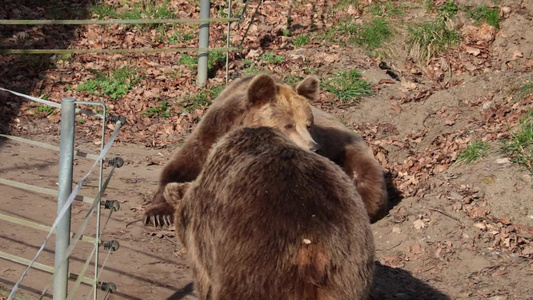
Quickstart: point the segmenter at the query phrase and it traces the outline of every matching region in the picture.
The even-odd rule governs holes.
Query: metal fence
[[[0,54],[53,54],[96,53],[146,53],[169,52],[198,52],[198,62],[197,85],[202,86],[206,85],[208,70],[208,58],[209,52],[215,51],[220,52],[226,52],[226,83],[228,79],[229,51],[236,51],[241,49],[240,45],[237,47],[230,47],[230,26],[232,22],[243,22],[250,0],[246,1],[243,11],[238,17],[232,17],[232,0],[228,0],[228,18],[210,18],[210,0],[201,0],[200,5],[200,19],[156,19],[122,20],[113,19],[105,20],[0,20],[0,25],[81,25],[98,24],[102,25],[109,24],[171,24],[200,23],[199,28],[199,39],[198,48],[162,48],[155,49],[151,48],[131,49],[0,49]],[[222,48],[209,48],[209,24],[216,22],[227,23],[227,28],[226,47]],[[249,24],[251,25],[258,8],[262,4],[262,0],[260,0]]]
[[[119,249],[118,241],[101,241],[100,235],[112,213],[120,208],[118,201],[102,201],[102,196],[115,169],[121,167],[123,163],[121,158],[106,159],[112,167],[104,182],[103,167],[105,156],[125,121],[124,117],[106,117],[106,108],[103,103],[95,102],[77,101],[71,98],[64,98],[61,104],[0,88],[0,89],[34,101],[61,109],[61,138],[59,147],[8,135],[0,135],[2,137],[60,152],[59,173],[59,189],[55,190],[0,178],[0,184],[50,195],[58,195],[58,216],[51,227],[25,219],[0,213],[0,221],[9,222],[48,232],[49,233],[32,261],[0,251],[0,258],[28,266],[11,292],[8,299],[13,299],[17,289],[32,267],[53,275],[41,294],[41,298],[45,295],[49,287],[53,285],[53,299],[73,299],[81,283],[93,286],[92,293],[96,300],[98,289],[109,293],[115,291],[117,287],[113,282],[100,282],[99,277],[111,252]],[[228,0],[228,18],[210,18],[210,0],[200,0],[200,19],[114,20],[0,20],[0,25],[76,25],[99,24],[167,24],[200,23],[198,48],[130,49],[0,49],[0,54],[117,53],[193,52],[198,52],[198,64],[197,85],[202,86],[207,82],[208,64],[208,56],[210,51],[226,52],[226,83],[228,79],[229,53],[241,49],[240,45],[236,47],[230,47],[230,26],[232,22],[243,22],[250,0],[247,0],[239,17],[232,17],[232,1]],[[102,118],[102,143],[100,155],[95,155],[76,151],[73,146],[74,140],[75,113],[82,113]],[[94,245],[81,270],[76,274],[69,272],[69,257],[78,241],[90,243]],[[94,165],[72,191],[72,162],[74,154],[80,156],[95,160]],[[226,48],[209,48],[209,24],[215,22],[227,22]],[[74,234],[70,229],[70,208],[74,199],[91,205],[81,225]],[[98,193],[95,198],[78,195],[82,185],[97,165],[99,165],[99,178]],[[55,263],[53,267],[35,262],[54,232],[56,233]],[[90,218],[96,211],[96,237],[83,235]],[[76,104],[101,106],[103,110],[102,115],[76,108]],[[109,121],[116,122],[115,131],[105,144],[105,124]],[[240,44],[242,44],[247,33],[262,2],[259,0]],[[85,274],[93,258],[95,269],[93,278],[86,278]],[[100,254],[100,245],[107,253],[99,270]],[[103,225],[100,220],[102,207],[109,211]],[[67,293],[68,278],[76,281],[72,289]]]
[[[108,293],[116,291],[116,285],[111,282],[100,282],[99,277],[105,266],[111,252],[118,250],[119,244],[116,240],[106,241],[101,240],[100,236],[113,212],[121,208],[118,201],[103,201],[102,197],[115,170],[123,165],[123,160],[119,157],[104,159],[126,119],[122,116],[114,117],[107,117],[105,104],[98,102],[76,101],[72,98],[64,98],[61,104],[26,95],[1,88],[0,89],[22,97],[61,109],[61,135],[59,147],[18,137],[2,134],[2,137],[60,152],[58,181],[59,185],[58,190],[37,186],[0,178],[0,184],[50,195],[58,195],[57,217],[52,226],[48,226],[22,218],[0,213],[0,220],[48,232],[49,233],[32,261],[18,256],[0,251],[0,258],[28,266],[11,292],[8,299],[13,299],[17,289],[32,267],[51,274],[51,278],[41,294],[41,299],[53,284],[53,299],[74,299],[79,286],[83,283],[94,287],[91,292],[96,300],[98,289],[103,290]],[[99,155],[89,154],[74,150],[75,113],[79,112],[94,116],[102,119],[102,141]],[[69,271],[69,257],[79,241],[90,243],[93,247],[82,268],[77,275]],[[70,225],[70,211],[72,202],[76,200],[81,201],[90,205],[88,211],[76,232],[71,232]],[[72,190],[73,174],[73,159],[75,155],[95,160],[92,167]],[[99,166],[98,192],[95,198],[77,195],[81,188],[96,166]],[[55,258],[54,267],[41,264],[36,262],[54,231],[56,235]],[[96,213],[96,232],[94,238],[83,234],[86,229],[90,219]],[[103,114],[96,114],[86,110],[76,109],[76,104],[102,106]],[[108,121],[115,122],[115,130],[106,143],[105,139],[105,126]],[[85,274],[90,264],[94,260],[94,278],[87,278]],[[103,171],[104,162],[108,163],[112,167],[105,177]],[[106,254],[104,261],[100,264],[100,247],[103,247]],[[68,279],[76,280],[72,288],[67,294]],[[108,211],[102,223],[101,216],[103,207]]]

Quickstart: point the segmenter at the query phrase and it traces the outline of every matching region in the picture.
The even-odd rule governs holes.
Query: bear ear
[[[183,198],[184,198],[185,194],[191,185],[191,182],[181,183],[172,182],[167,184],[164,191],[164,196],[167,203],[173,206],[175,206],[179,204]]]
[[[256,76],[252,81],[249,86],[248,91],[248,98],[249,102],[253,105],[258,105],[263,104],[270,101],[276,97],[277,91],[277,87],[275,82],[273,78],[266,74],[262,74]]]
[[[309,75],[302,81],[296,84],[295,89],[298,94],[305,97],[310,100],[318,100],[319,98],[319,91],[320,81],[317,77],[313,75]]]

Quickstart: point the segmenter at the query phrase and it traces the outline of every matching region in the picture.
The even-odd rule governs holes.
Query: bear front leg
[[[173,206],[166,201],[164,197],[164,187],[162,188],[160,187],[155,196],[151,205],[147,209],[144,214],[144,225],[151,225],[155,227],[159,227],[168,226],[172,225],[174,217],[175,210]]]
[[[384,174],[380,164],[369,152],[369,149],[364,145],[353,144],[346,147],[344,161],[344,168],[346,172],[353,180],[358,192],[361,196],[372,224],[386,215],[388,207],[388,194]]]

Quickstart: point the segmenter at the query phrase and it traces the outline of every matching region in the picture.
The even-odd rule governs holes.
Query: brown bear
[[[225,133],[240,126],[254,127],[263,126],[279,128],[292,140],[305,149],[315,151],[332,160],[344,169],[354,182],[365,203],[371,222],[375,222],[385,215],[387,208],[387,193],[382,169],[362,139],[351,132],[333,116],[310,106],[309,102],[319,99],[319,80],[312,75],[291,87],[276,81],[268,75],[258,75],[241,78],[229,85],[213,103],[202,120],[182,147],[171,159],[164,168],[160,180],[159,188],[145,214],[145,224],[161,225],[171,223],[171,217],[174,211],[173,207],[167,204],[163,195],[165,185],[170,182],[186,182],[194,180],[200,172],[210,147]]]
[[[226,299],[341,300],[367,299],[370,291],[374,268],[374,248],[370,224],[364,204],[351,180],[341,168],[325,157],[302,149],[290,140],[278,129],[266,127],[237,129],[227,134],[212,148],[202,171],[193,183],[171,183],[166,186],[165,195],[169,203],[176,206],[175,221],[178,237],[191,257],[196,289],[201,299],[222,300]]]
[[[346,128],[337,118],[319,109],[313,107],[314,124],[311,130],[311,136],[318,143],[320,147],[317,153],[326,157],[333,161],[342,168],[352,179],[365,204],[365,205],[372,224],[387,214],[388,202],[388,196],[386,182],[382,168],[363,139]]]
[[[308,99],[318,96],[319,80],[313,76],[309,76],[302,81],[298,87],[294,88],[276,81],[272,76],[264,74],[249,76],[236,80],[231,84],[217,97],[193,132],[187,139],[183,147],[179,149],[165,166],[160,177],[159,187],[150,206],[145,213],[145,225],[150,222],[154,225],[171,224],[174,208],[166,203],[163,193],[167,182],[188,182],[194,180],[200,172],[206,159],[209,149],[221,136],[238,127],[250,127],[265,126],[279,128],[292,140],[301,147],[313,151],[318,150],[318,145],[311,137],[309,129],[313,124],[313,116]]]

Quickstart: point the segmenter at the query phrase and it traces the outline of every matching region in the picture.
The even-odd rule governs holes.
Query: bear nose
[[[314,142],[311,144],[310,151],[315,152],[316,152],[320,149],[320,145]]]

